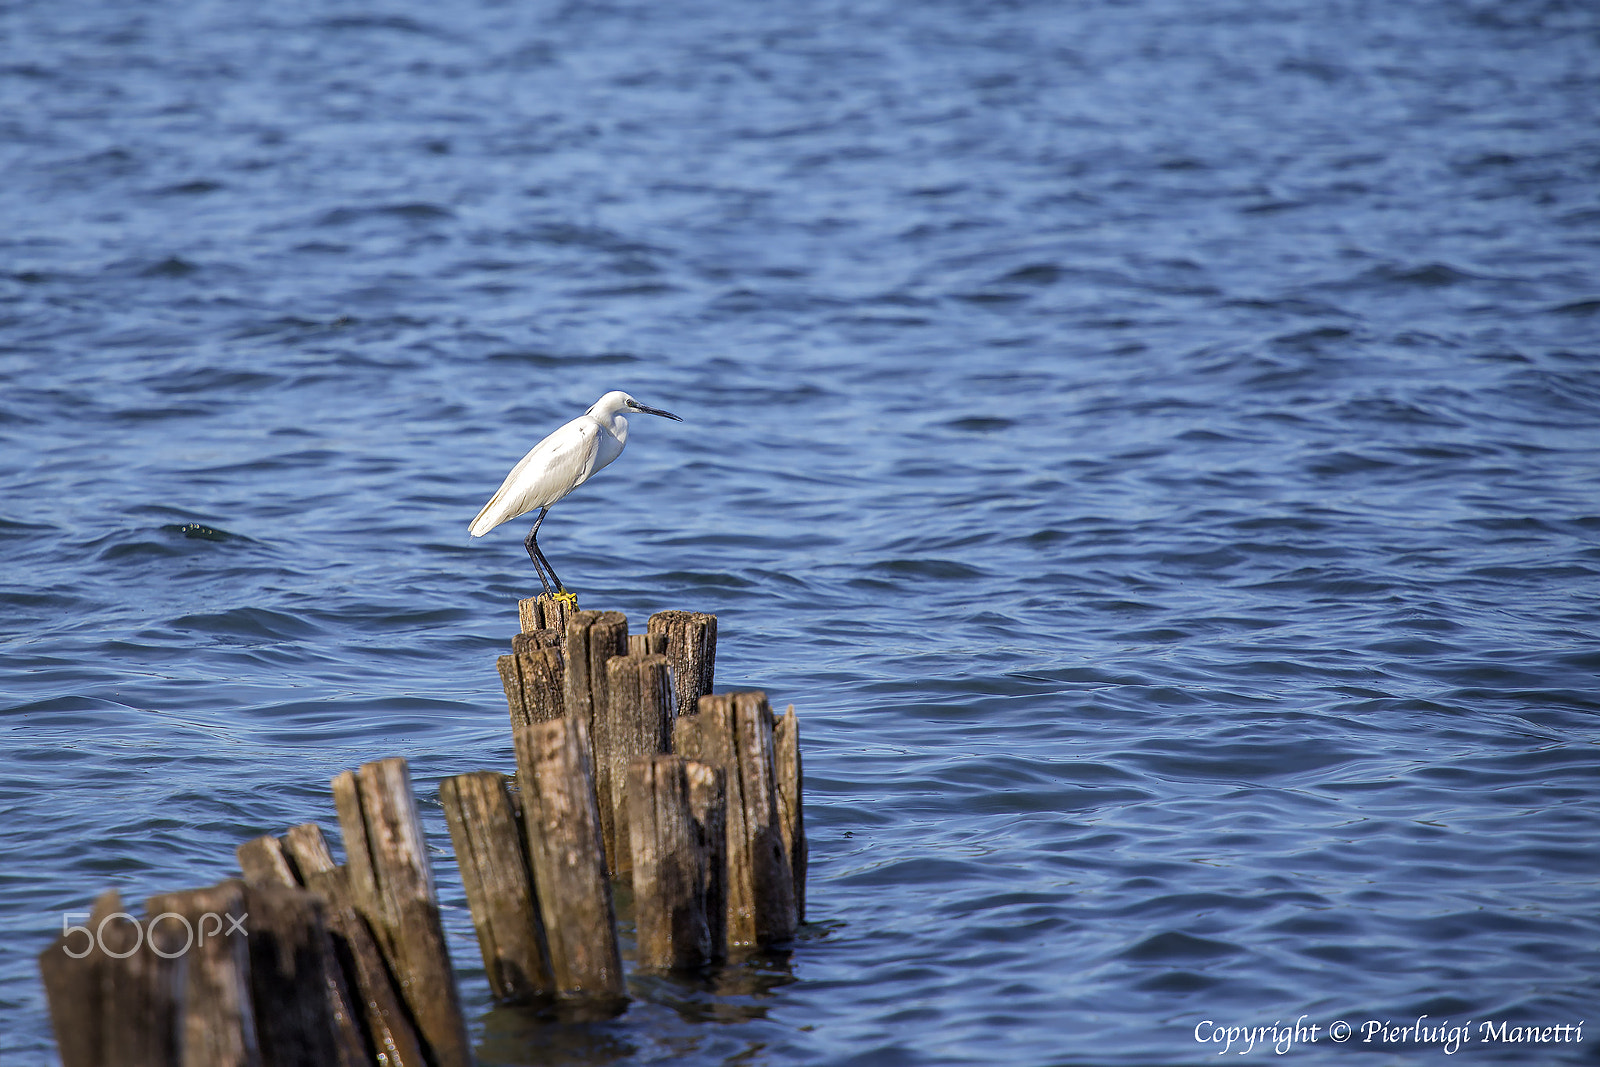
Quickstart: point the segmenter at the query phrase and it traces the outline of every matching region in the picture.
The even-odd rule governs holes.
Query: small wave
[[[1009,418],[994,416],[970,416],[944,422],[939,425],[953,429],[976,433],[987,433],[1007,429],[1016,425],[1015,421]]]
[[[315,636],[321,633],[321,628],[302,616],[263,608],[246,607],[220,612],[204,613],[181,616],[168,621],[165,625],[172,630],[246,642],[295,640]]]
[[[161,277],[180,278],[197,273],[201,268],[196,264],[176,255],[171,255],[139,270],[139,276],[149,278]]]
[[[282,375],[248,370],[212,367],[185,367],[148,376],[140,383],[155,392],[169,395],[206,394],[216,395],[242,391],[246,392],[272,388],[282,383]]]
[[[341,207],[326,211],[317,218],[315,225],[328,228],[337,228],[372,219],[393,218],[411,222],[427,222],[455,218],[454,212],[442,206],[423,202],[405,202],[394,204],[373,206]]]
[[[1195,936],[1181,931],[1164,931],[1146,938],[1118,954],[1119,958],[1140,963],[1180,962],[1198,960],[1217,960],[1245,953],[1245,948],[1229,942]]]

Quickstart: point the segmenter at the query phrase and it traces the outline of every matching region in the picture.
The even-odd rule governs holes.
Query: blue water
[[[308,819],[333,826],[328,778],[365,760],[403,754],[417,779],[471,1024],[483,1064],[1176,1064],[1217,1060],[1197,1026],[1322,1025],[1293,1062],[1439,1062],[1439,1043],[1362,1041],[1363,1022],[1473,1024],[1463,1063],[1594,1063],[1600,1046],[1600,752],[1600,8],[1580,0],[1166,0],[516,4],[0,2],[0,1062],[54,1062],[35,955],[106,886],[130,900],[229,877],[238,841]],[[717,612],[719,687],[759,687],[800,712],[807,773],[811,925],[794,949],[702,981],[636,980],[632,1008],[614,1022],[540,1024],[491,1007],[436,798],[439,777],[512,762],[494,661],[536,581],[513,523],[474,543],[465,526],[514,461],[544,433],[617,386],[686,420],[635,419],[627,454],[552,512],[540,542],[588,608]],[[1581,1046],[1485,1044],[1482,1022],[1587,1025]]]

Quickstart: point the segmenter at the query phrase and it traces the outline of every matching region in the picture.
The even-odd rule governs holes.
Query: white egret
[[[576,602],[575,596],[567,591],[535,539],[549,508],[621,455],[628,436],[628,423],[623,412],[635,411],[682,421],[677,415],[643,405],[623,391],[615,390],[605,393],[587,412],[554,431],[532,448],[510,471],[499,488],[468,527],[475,538],[503,523],[537,508],[541,510],[524,542],[547,594]]]

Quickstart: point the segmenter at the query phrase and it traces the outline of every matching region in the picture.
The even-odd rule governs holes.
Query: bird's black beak
[[[633,410],[663,417],[676,421],[683,421],[680,417],[667,411],[646,406],[633,401],[629,406]]]

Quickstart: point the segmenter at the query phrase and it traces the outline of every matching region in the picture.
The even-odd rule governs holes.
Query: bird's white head
[[[641,404],[627,393],[619,390],[613,390],[606,393],[588,409],[588,414],[609,427],[617,416],[633,412],[642,412],[667,418],[677,421],[682,421],[680,417],[666,411]]]

